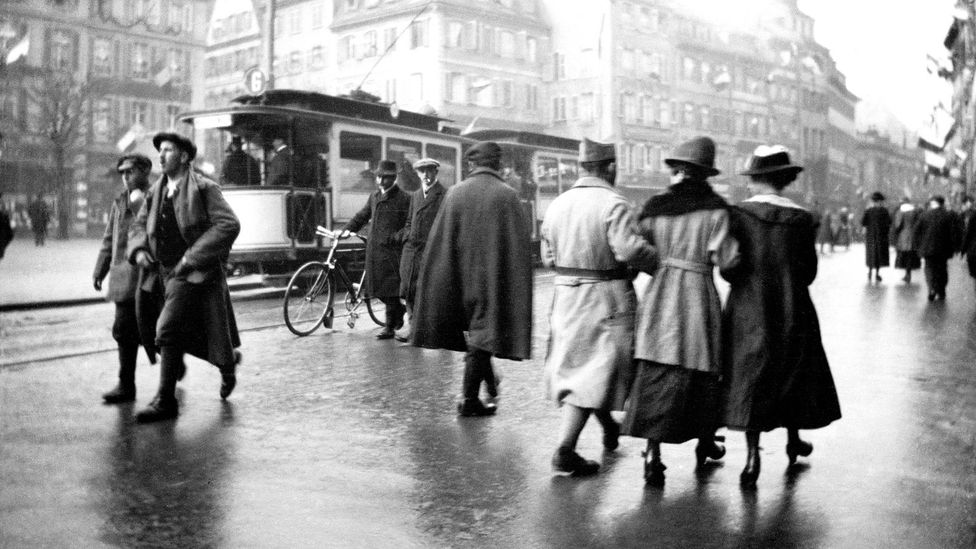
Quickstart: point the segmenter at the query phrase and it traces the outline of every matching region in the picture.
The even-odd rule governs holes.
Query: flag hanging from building
[[[124,152],[128,150],[130,146],[138,140],[143,138],[146,132],[144,127],[138,123],[134,123],[128,130],[119,140],[117,143],[117,148],[120,152]]]
[[[30,45],[29,36],[26,35],[8,51],[5,61],[6,64],[9,65],[26,56],[29,50]]]
[[[725,67],[722,67],[713,79],[712,84],[715,89],[719,91],[723,90],[727,88],[731,85],[732,81],[731,75]]]
[[[934,175],[945,176],[947,172],[946,168],[947,164],[946,158],[943,155],[927,150],[924,151],[927,173]]]
[[[935,153],[941,153],[945,147],[946,143],[951,136],[955,128],[956,120],[944,107],[936,106],[928,122],[919,132],[918,146],[927,151]]]

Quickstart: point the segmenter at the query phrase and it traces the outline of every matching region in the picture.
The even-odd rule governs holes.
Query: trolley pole
[[[267,77],[266,90],[274,89],[275,80],[275,76],[273,72],[275,28],[276,0],[266,0],[264,15],[262,26],[263,41],[262,68]]]

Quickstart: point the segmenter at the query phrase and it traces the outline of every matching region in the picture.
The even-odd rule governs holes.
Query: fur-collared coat
[[[419,276],[411,332],[411,343],[422,347],[466,351],[470,346],[487,351],[500,358],[519,360],[531,358],[532,302],[532,271],[530,223],[522,208],[516,191],[507,186],[498,172],[484,167],[473,170],[468,178],[448,190],[430,233]]]
[[[184,319],[198,328],[181,344],[187,353],[219,366],[234,364],[233,350],[241,344],[224,271],[224,265],[240,229],[239,221],[224,197],[218,184],[206,177],[191,170],[179,185],[173,199],[175,215],[180,232],[188,247],[183,257],[188,265],[185,273],[162,281],[158,269],[143,269],[139,287],[144,291],[137,294],[137,310],[140,317],[158,314],[160,293],[170,293],[175,285],[194,285],[199,288],[200,301],[192,306],[200,312],[200,318]],[[127,258],[134,264],[137,251],[147,250],[153,258],[157,257],[157,227],[160,206],[167,187],[167,180],[164,174],[151,187],[143,205],[130,228]]]

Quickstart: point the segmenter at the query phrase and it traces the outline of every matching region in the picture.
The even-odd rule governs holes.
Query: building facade
[[[113,167],[122,150],[154,152],[147,138],[157,131],[174,128],[177,113],[202,104],[203,86],[193,84],[202,81],[204,40],[211,4],[208,0],[6,0],[0,4],[0,47],[4,63],[0,89],[0,131],[3,135],[0,184],[7,206],[16,209],[38,193],[51,205],[62,234],[101,234],[108,212],[121,183]],[[60,149],[49,136],[57,132],[64,138]]]

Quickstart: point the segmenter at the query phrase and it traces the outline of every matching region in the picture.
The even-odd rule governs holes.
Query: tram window
[[[395,138],[387,138],[386,160],[391,160],[397,163],[399,170],[399,174],[397,179],[397,183],[403,190],[412,191],[420,188],[420,180],[412,168],[412,163],[421,158],[421,142],[411,141]]]
[[[558,180],[559,166],[557,159],[552,157],[539,157],[536,170],[536,177],[539,193],[545,195],[557,195],[559,192]]]
[[[219,180],[222,185],[259,185],[261,180],[260,167],[259,163],[250,153],[250,143],[244,141],[238,136],[232,136],[225,147],[220,169]]]
[[[444,146],[433,144],[426,144],[426,156],[438,161],[440,164],[438,171],[438,180],[443,186],[448,187],[457,182],[457,168],[456,163],[457,153],[457,149],[453,147]]]
[[[559,162],[560,191],[564,191],[571,187],[578,177],[578,166],[576,160],[561,158]]]
[[[382,141],[379,136],[343,131],[340,134],[340,164],[339,168],[340,186],[342,190],[355,191],[372,191],[375,187],[373,172],[381,159],[382,149]]]

